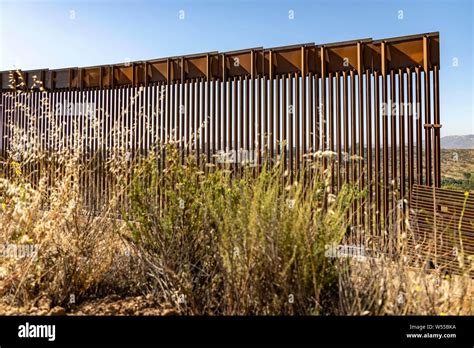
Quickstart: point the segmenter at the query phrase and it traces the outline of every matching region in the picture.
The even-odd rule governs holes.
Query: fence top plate
[[[100,88],[111,88],[121,86],[135,86],[161,82],[188,81],[199,78],[221,80],[241,76],[266,76],[271,78],[275,75],[287,74],[330,73],[352,70],[356,73],[367,71],[381,71],[382,46],[386,48],[385,61],[388,74],[391,70],[418,67],[431,70],[436,65],[439,69],[439,32],[428,33],[374,40],[370,38],[323,44],[308,43],[268,48],[259,47],[225,52],[217,51],[107,65],[101,65],[55,69],[38,69],[27,71],[18,70],[13,72],[14,78],[10,78],[12,71],[0,71],[0,89],[5,90],[16,88],[28,89],[36,87],[33,83],[32,74],[44,79],[43,87],[50,90]],[[320,59],[323,51],[325,56]]]

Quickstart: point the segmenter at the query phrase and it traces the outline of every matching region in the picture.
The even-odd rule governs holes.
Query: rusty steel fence
[[[412,211],[410,218],[413,228],[413,232],[408,238],[410,253],[418,264],[422,265],[428,261],[433,264],[436,268],[453,273],[467,273],[474,279],[474,262],[473,258],[474,252],[474,197],[467,192],[454,191],[440,188],[432,188],[420,185],[414,185],[411,205]]]
[[[15,128],[28,143],[33,127],[43,150],[70,150],[79,146],[91,152],[122,148],[127,155],[145,154],[155,145],[173,141],[181,148],[184,162],[187,155],[194,155],[198,163],[231,163],[236,170],[246,163],[255,167],[257,172],[262,164],[281,159],[292,177],[297,177],[310,158],[321,157],[324,168],[331,172],[332,189],[335,194],[346,182],[355,184],[368,193],[354,204],[353,225],[377,231],[396,224],[396,213],[406,209],[414,184],[440,187],[439,33],[417,35],[379,40],[366,39],[330,44],[306,44],[265,49],[257,48],[222,53],[216,52],[115,65],[54,70],[12,71],[1,73],[1,110],[0,114],[1,154],[4,159],[15,152],[12,139]],[[98,175],[89,185],[99,185],[100,190],[107,190]]]

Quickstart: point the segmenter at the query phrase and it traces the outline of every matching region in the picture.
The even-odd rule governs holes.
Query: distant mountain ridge
[[[458,135],[446,136],[441,138],[441,148],[446,149],[474,149],[474,134],[469,134],[471,135]]]

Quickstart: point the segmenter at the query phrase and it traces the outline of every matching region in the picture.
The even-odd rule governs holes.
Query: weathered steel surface
[[[474,226],[474,192],[460,192],[428,186],[414,185],[410,210],[410,217],[412,229],[408,235],[411,249],[419,260],[431,262],[436,266],[451,272],[458,273],[464,268],[470,275],[474,276]]]
[[[429,33],[381,40],[366,39],[330,44],[307,44],[266,49],[256,48],[222,53],[216,52],[115,65],[54,70],[16,71],[1,73],[0,155],[4,158],[12,151],[11,142],[14,126],[28,133],[34,123],[42,149],[72,150],[79,145],[89,153],[103,153],[99,167],[105,163],[112,149],[122,149],[133,154],[146,154],[153,145],[175,141],[182,150],[182,162],[189,153],[207,170],[206,162],[217,164],[230,161],[232,168],[239,172],[242,164],[250,162],[258,172],[262,164],[282,160],[292,178],[309,169],[309,159],[316,160],[321,157],[322,166],[331,174],[330,183],[334,194],[345,183],[352,183],[368,193],[353,205],[353,225],[362,230],[375,231],[380,238],[386,238],[382,231],[401,230],[399,215],[404,212],[414,184],[440,186],[439,33]],[[93,184],[99,192],[106,192],[108,183],[98,182]]]

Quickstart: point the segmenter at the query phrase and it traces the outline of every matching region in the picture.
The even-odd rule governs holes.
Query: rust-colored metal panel
[[[420,260],[428,261],[440,270],[455,273],[467,272],[470,276],[474,278],[474,270],[472,256],[474,252],[474,192],[462,192],[419,185],[414,185],[412,195],[410,220],[413,227],[408,240],[411,250],[415,251],[413,257]]]
[[[12,71],[5,71],[1,72],[1,89],[5,90],[12,89],[13,86],[14,88],[15,81],[14,72]],[[12,83],[13,81],[13,85]]]
[[[181,79],[181,68],[182,60],[179,58],[173,58],[171,59],[170,60],[170,70],[169,77],[170,81],[174,82],[182,80]]]
[[[113,73],[113,86],[133,85],[134,79],[134,68],[133,64],[125,64],[127,65],[118,66],[114,66]]]
[[[273,74],[294,73],[298,73],[302,71],[301,52],[301,47],[300,49],[274,50],[270,51],[266,51],[265,54],[266,59],[269,60],[270,52],[273,52],[272,56],[273,70]],[[265,70],[265,73],[268,74],[270,70]]]
[[[428,35],[428,36],[430,40],[430,56],[431,67],[432,69],[435,65],[439,68],[441,64],[440,59],[440,51],[439,42],[440,38],[438,33],[434,33],[430,35]]]
[[[124,85],[133,84],[135,75],[135,84],[152,83],[165,80],[169,78],[173,81],[181,78],[181,66],[184,60],[185,79],[204,77],[209,73],[210,77],[222,78],[221,60],[225,58],[225,65],[229,77],[251,75],[253,68],[255,74],[268,76],[270,71],[268,58],[270,49],[274,54],[272,62],[274,75],[278,75],[299,72],[304,69],[306,73],[320,73],[320,63],[321,45],[317,46],[313,43],[271,48],[267,49],[257,48],[227,52],[223,54],[216,52],[203,53],[192,55],[114,65],[116,85]],[[407,36],[380,40],[364,39],[322,45],[326,48],[324,58],[327,62],[326,73],[353,69],[357,69],[357,45],[361,44],[363,48],[363,55],[364,67],[370,67],[375,70],[381,70],[380,61],[380,55],[382,41],[386,44],[387,70],[423,65],[426,56],[429,61],[428,67],[439,66],[439,33],[428,33],[419,35]],[[84,67],[83,72],[84,88],[96,87],[97,81],[97,67]],[[66,69],[60,69],[58,73],[58,82],[56,88],[74,88],[74,86],[66,86],[61,71]],[[300,58],[300,53],[303,46],[307,52],[307,58],[303,63]],[[2,89],[9,89],[6,80],[2,78]],[[207,71],[206,58],[210,55],[210,71]],[[428,44],[428,51],[424,52],[424,39]],[[170,71],[167,70],[167,61],[170,61]],[[255,55],[254,65],[252,68],[252,55]],[[146,73],[142,70],[148,65]],[[7,72],[2,72],[2,76]]]
[[[413,66],[419,65],[423,63],[423,47],[422,43],[418,40],[413,40],[413,41],[394,43],[388,43],[387,54],[389,62],[389,68],[394,70],[402,67]]]
[[[419,35],[379,40],[366,39],[318,45],[311,43],[265,49],[260,47],[222,53],[212,52],[120,64],[66,69],[1,72],[1,92],[18,88],[24,90],[34,84],[33,75],[42,79],[48,100],[81,104],[85,102],[99,103],[103,110],[98,115],[107,131],[104,141],[109,149],[126,144],[130,151],[145,155],[155,140],[164,143],[174,138],[180,141],[193,139],[185,154],[195,154],[198,164],[204,166],[208,160],[214,162],[216,150],[230,152],[233,162],[229,167],[239,173],[248,150],[255,150],[257,161],[256,174],[266,159],[270,165],[279,155],[283,156],[291,179],[297,177],[308,152],[325,151],[322,162],[324,170],[331,164],[331,191],[336,193],[346,181],[369,193],[366,199],[359,200],[353,205],[352,228],[374,227],[379,237],[394,227],[398,206],[396,202],[410,196],[415,183],[441,186],[440,152],[439,33],[428,33]],[[133,131],[120,138],[113,129],[122,121]],[[20,110],[15,110],[13,120],[26,124]],[[42,120],[44,130],[52,135],[54,125]],[[87,122],[77,126],[88,134],[93,134]],[[62,134],[75,144],[72,121],[70,133]],[[15,109],[15,101],[25,97],[11,93],[16,97],[7,103]],[[12,136],[10,127],[1,127],[3,135]],[[159,108],[156,120],[148,114]],[[164,167],[166,152],[160,159],[160,168]],[[107,178],[100,185],[111,188]],[[13,73],[14,86],[10,86],[10,77]],[[74,119],[80,121],[81,117],[75,114]]]
[[[206,66],[207,62],[206,55],[202,57],[186,58],[185,62],[185,66],[186,72],[188,78],[192,78],[205,77],[206,75]]]
[[[240,51],[236,52],[225,52],[225,66],[227,70],[227,76],[232,77],[250,75],[252,74],[252,57],[251,59],[252,52],[247,50],[243,52]]]
[[[135,85],[145,86],[147,85],[149,81],[147,71],[146,72],[147,67],[147,63],[146,62],[142,62],[140,63],[136,63],[132,66],[134,67],[133,74],[134,79],[133,80]]]
[[[25,72],[23,77],[26,84],[26,88],[30,89],[33,88],[39,88],[40,85],[39,82],[42,81],[42,75],[43,71],[42,69],[40,70],[32,70]],[[2,83],[3,85],[3,80]]]
[[[167,75],[167,61],[165,60],[161,60],[157,61],[153,61],[149,62],[149,81],[152,82],[162,82],[166,81]]]
[[[101,68],[99,67],[94,67],[90,68],[86,68],[82,69],[82,84],[83,88],[92,88],[101,87],[101,83],[100,85],[101,79]],[[72,80],[71,87],[73,88],[77,86]]]
[[[439,64],[439,33],[429,33],[417,35],[399,37],[373,41],[372,49],[376,52],[380,52],[382,43],[385,43],[386,47],[386,57],[389,70],[402,68],[419,66],[424,64],[424,52],[423,43],[426,39],[430,44],[430,48],[428,55],[433,61],[429,66],[430,69],[433,65]]]
[[[81,70],[79,69],[71,69],[70,72],[70,84],[69,89],[77,89],[81,87],[81,80],[80,82],[81,76]],[[101,67],[99,67],[99,75],[100,73],[100,71]],[[100,81],[100,75],[98,77]]]
[[[57,89],[69,89],[70,83],[70,69],[62,69],[58,70],[53,70],[53,78],[54,88]]]
[[[359,61],[359,53],[358,53],[360,45],[364,46],[372,41],[371,39],[362,39],[355,41],[350,41],[337,43],[324,45],[326,53],[327,69],[328,72],[334,72],[338,71],[340,72],[346,70],[357,69]]]
[[[110,66],[106,66],[101,68],[102,72],[101,79],[102,77],[102,88],[108,88],[112,87],[113,83],[113,68]]]

